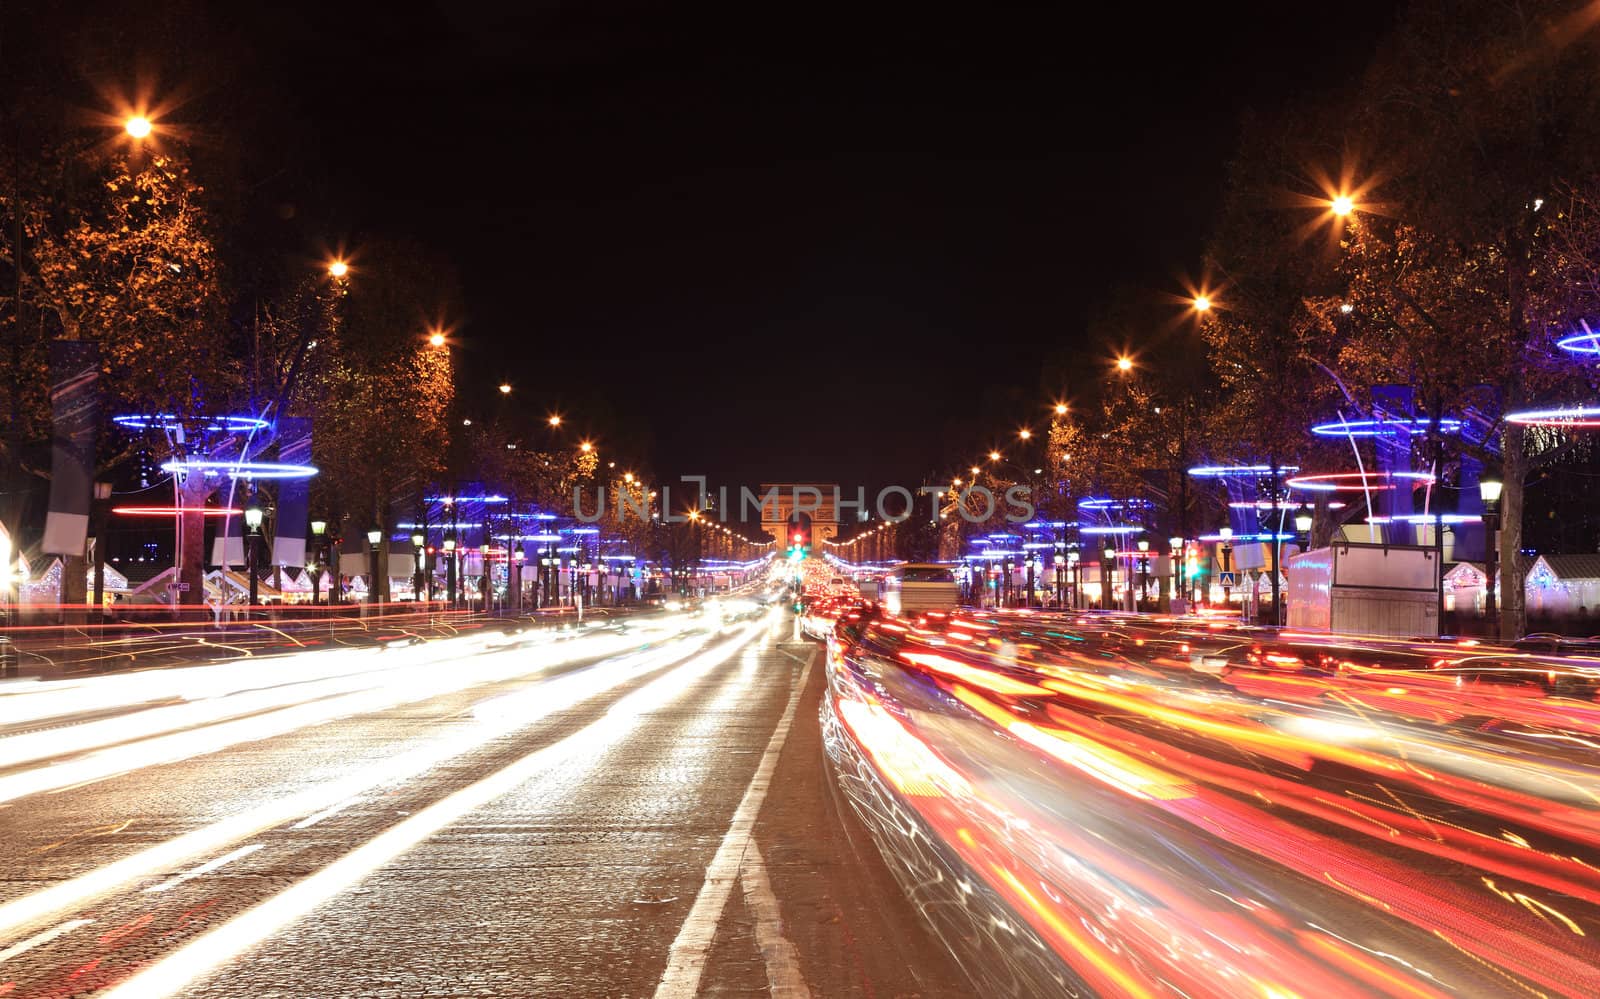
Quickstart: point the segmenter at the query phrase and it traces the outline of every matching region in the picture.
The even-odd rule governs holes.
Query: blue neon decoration
[[[1600,333],[1596,333],[1589,328],[1587,323],[1582,323],[1586,332],[1578,334],[1572,334],[1558,340],[1556,345],[1561,349],[1574,354],[1586,354],[1591,355],[1600,354]]]
[[[1237,476],[1251,476],[1270,475],[1274,471],[1271,465],[1233,465],[1199,466],[1188,469],[1188,475],[1205,478],[1221,478]],[[1277,469],[1278,474],[1288,474],[1299,470],[1297,465],[1280,465]]]
[[[183,459],[164,463],[160,467],[162,471],[172,473],[200,472],[208,477],[223,474],[236,478],[282,479],[307,478],[317,475],[320,470],[310,465],[272,462]]]
[[[218,415],[192,418],[208,422],[203,426],[190,426],[189,429],[210,432],[242,433],[264,429],[270,426],[270,421],[256,417],[240,415]],[[133,414],[113,417],[112,422],[126,429],[141,430],[168,430],[185,426],[185,418],[175,414]]]
[[[1393,434],[1410,436],[1426,434],[1435,422],[1425,418],[1408,419],[1370,419],[1324,423],[1310,428],[1313,435],[1328,437],[1375,437]],[[1465,424],[1462,420],[1455,418],[1442,418],[1437,421],[1437,430],[1442,433],[1458,433]]]

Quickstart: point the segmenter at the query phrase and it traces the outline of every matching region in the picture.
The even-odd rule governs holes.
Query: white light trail
[[[122,983],[108,994],[113,999],[170,996],[351,887],[457,819],[516,788],[537,775],[567,761],[597,754],[628,733],[642,716],[672,702],[716,666],[728,660],[763,627],[757,624],[617,701],[601,718],[555,743],[538,750],[423,809],[314,874],[190,942]]]
[[[418,776],[497,737],[512,732],[656,670],[696,649],[706,639],[689,635],[689,649],[680,643],[602,663],[573,674],[540,685],[548,696],[538,702],[538,709],[523,716],[506,716],[488,720],[362,769],[357,773],[252,807],[244,812],[158,844],[94,870],[0,905],[0,933],[9,933],[36,923],[55,912],[75,908],[129,883],[180,867],[194,857],[205,855],[266,830],[321,811],[382,786]],[[618,636],[592,636],[584,641],[586,654],[600,654],[591,642],[616,643]]]

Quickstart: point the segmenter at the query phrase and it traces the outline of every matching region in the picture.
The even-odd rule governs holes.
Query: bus
[[[880,602],[887,613],[898,616],[932,610],[947,611],[957,607],[960,599],[959,587],[953,571],[947,566],[929,563],[908,563],[894,568],[885,574],[880,585]]]

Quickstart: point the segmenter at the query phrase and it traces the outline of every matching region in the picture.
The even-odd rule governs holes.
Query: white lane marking
[[[559,741],[535,751],[457,791],[396,824],[324,868],[189,942],[127,979],[107,994],[108,999],[172,996],[357,883],[457,819],[565,762],[593,756],[635,731],[639,717],[673,702],[709,671],[732,657],[757,634],[754,626],[679,665],[644,686],[618,699],[602,717]]]
[[[244,846],[172,877],[165,881],[144,889],[145,893],[163,892],[194,878],[212,872],[233,861],[253,853],[262,848],[264,844],[257,843]]]
[[[48,930],[42,932],[0,951],[0,963],[27,952],[76,929],[94,923],[93,919],[82,918],[68,921]]]
[[[293,825],[291,829],[302,829],[309,828],[334,815],[362,801],[361,797],[357,796],[335,804],[312,815]]]
[[[791,693],[785,712],[777,725],[725,836],[707,869],[706,878],[686,919],[669,952],[667,966],[655,992],[656,999],[687,999],[697,993],[712,943],[745,852],[751,845],[751,833],[764,800],[816,656],[814,649]],[[769,964],[769,980],[773,970]]]
[[[754,917],[755,940],[766,966],[770,998],[775,999],[809,999],[812,994],[801,973],[797,949],[782,933],[781,911],[767,875],[764,859],[756,843],[752,837],[740,868],[740,880],[746,904]]]

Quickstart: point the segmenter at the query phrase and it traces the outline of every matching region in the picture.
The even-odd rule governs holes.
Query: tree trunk
[[[87,604],[88,595],[87,576],[88,561],[83,554],[62,556],[62,577],[60,599],[64,611],[80,619]]]
[[[1503,472],[1503,487],[1500,510],[1499,565],[1501,579],[1499,611],[1501,635],[1504,640],[1513,640],[1523,635],[1526,623],[1525,602],[1525,585],[1519,557],[1523,528],[1523,496],[1528,467],[1523,428],[1508,424],[1504,434],[1502,448]]]
[[[181,561],[178,567],[177,580],[180,585],[177,602],[184,605],[202,606],[205,600],[204,577],[208,554],[204,551],[205,531],[205,518],[200,511],[214,487],[199,473],[190,473],[178,491],[180,498],[179,506],[190,511],[179,515],[179,532],[181,548]]]

